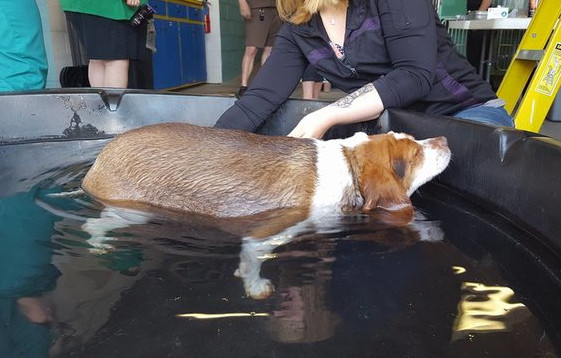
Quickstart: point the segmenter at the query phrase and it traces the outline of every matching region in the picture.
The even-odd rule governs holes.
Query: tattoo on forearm
[[[374,90],[374,87],[372,83],[369,83],[357,90],[342,98],[331,104],[333,106],[344,108],[351,106],[353,101],[359,97],[365,94]]]

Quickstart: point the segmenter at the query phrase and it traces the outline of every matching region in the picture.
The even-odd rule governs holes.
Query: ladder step
[[[516,128],[534,132],[538,132],[556,96],[561,84],[561,0],[540,0],[536,12],[522,38],[517,51],[506,72],[497,91],[497,95],[505,101],[505,108],[514,118]]]
[[[519,50],[518,55],[517,53],[516,59],[525,60],[538,61],[542,59],[544,52],[544,50]]]

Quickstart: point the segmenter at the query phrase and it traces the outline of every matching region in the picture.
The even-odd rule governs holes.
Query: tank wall
[[[496,128],[442,116],[433,116],[400,110],[388,110],[379,120],[361,124],[351,128],[336,129],[330,132],[331,137],[345,137],[357,129],[371,133],[392,131],[409,133],[419,139],[443,135],[447,138],[454,157],[449,166],[435,181],[504,215],[515,223],[542,238],[557,252],[561,252],[561,189],[561,143],[548,137],[508,128]],[[22,161],[17,158],[18,152],[4,148],[27,143],[47,146],[50,141],[73,141],[78,147],[83,140],[107,138],[133,128],[154,123],[175,121],[207,126],[212,126],[223,112],[236,102],[234,97],[165,94],[147,91],[112,91],[84,90],[75,92],[50,91],[27,94],[12,94],[0,95],[0,106],[3,110],[0,132],[0,146],[4,146],[0,160],[0,170],[6,173],[13,172]],[[286,135],[305,114],[328,104],[320,101],[288,100],[259,131],[265,135]]]

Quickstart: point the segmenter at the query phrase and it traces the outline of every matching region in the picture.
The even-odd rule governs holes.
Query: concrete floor
[[[185,88],[175,91],[176,92],[192,94],[214,94],[235,96],[239,89],[240,83],[239,79],[221,84],[203,84]],[[332,89],[328,92],[322,90],[319,95],[319,100],[327,100],[331,101],[336,100],[344,96],[344,92],[338,89]],[[291,98],[302,98],[302,87],[300,84],[292,94]]]
[[[214,94],[235,96],[238,91],[240,84],[239,78],[235,80],[221,84],[205,84],[197,85],[174,91],[177,92],[191,94],[201,94],[205,95]],[[561,141],[561,122],[545,120],[539,133],[552,137]],[[319,96],[319,100],[333,101],[343,97],[345,93],[338,89],[333,88],[328,92],[322,91]],[[302,98],[302,89],[301,85],[296,88],[291,97],[292,98]]]

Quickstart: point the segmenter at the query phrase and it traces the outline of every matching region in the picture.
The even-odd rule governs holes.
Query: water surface
[[[0,356],[111,357],[536,357],[557,357],[561,317],[557,276],[558,262],[538,241],[497,214],[477,206],[436,185],[425,185],[413,198],[424,230],[383,226],[365,217],[348,217],[326,230],[304,232],[291,243],[278,247],[270,259],[263,262],[261,274],[276,286],[271,298],[257,301],[246,296],[241,280],[233,275],[238,265],[242,238],[229,230],[205,225],[195,220],[153,220],[149,223],[113,230],[110,250],[95,250],[82,226],[87,219],[99,217],[103,207],[84,194],[74,193],[104,140],[79,143],[67,142],[3,146],[1,159],[9,162],[3,168],[0,207]]]

